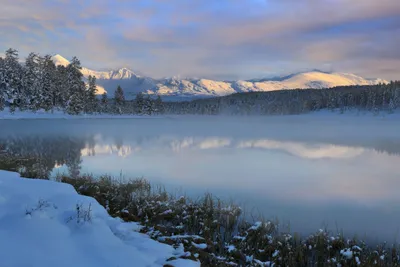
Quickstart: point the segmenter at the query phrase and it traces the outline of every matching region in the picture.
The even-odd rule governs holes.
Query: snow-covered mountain
[[[54,62],[56,66],[60,65],[65,67],[71,62],[60,55],[58,54],[52,57],[52,59]]]
[[[371,85],[381,83],[387,83],[387,81],[380,79],[368,79],[349,73],[328,73],[316,70],[308,72],[303,72],[281,77],[277,77],[269,79],[254,80],[220,81],[205,79],[183,79],[175,78],[155,79],[148,77],[141,76],[132,71],[127,68],[105,71],[99,71],[93,70],[83,67],[82,72],[86,79],[90,75],[95,76],[99,85],[99,93],[104,91],[113,92],[119,84],[123,88],[128,97],[143,92],[150,94],[158,94],[162,96],[191,97],[221,96],[239,92],[270,91],[286,89],[300,89],[313,88],[318,89],[338,86],[361,85]],[[52,58],[57,65],[68,65],[69,61],[60,55],[56,55]]]
[[[94,76],[98,79],[130,79],[136,75],[134,72],[126,68],[122,68],[117,70],[103,71],[99,71],[93,70],[83,67],[82,68],[82,73],[85,77],[86,79],[89,75]],[[66,66],[71,62],[60,55],[56,54],[58,55],[52,56],[53,60],[57,66],[59,65]]]
[[[288,89],[300,89],[313,88],[318,89],[338,86],[359,85],[371,85],[381,83],[387,83],[387,81],[380,79],[366,79],[353,74],[345,73],[326,73],[318,71],[311,71],[288,76],[280,80],[272,80],[266,79],[259,81],[249,81],[241,80],[229,82],[223,81],[217,81],[205,79],[190,80],[166,79],[158,81],[155,87],[149,90],[148,93],[164,95],[182,95],[205,96],[220,96],[240,92],[269,91]]]

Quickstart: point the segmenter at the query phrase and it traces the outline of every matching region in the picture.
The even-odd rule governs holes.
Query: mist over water
[[[259,117],[184,117],[153,119],[67,120],[0,121],[0,156],[13,160],[0,164],[0,169],[21,168],[27,173],[51,177],[58,172],[83,173],[122,175],[126,177],[144,177],[156,184],[164,184],[169,191],[179,194],[183,192],[194,197],[200,196],[207,191],[226,199],[231,199],[244,206],[248,212],[290,224],[290,230],[308,233],[326,227],[332,231],[343,230],[345,234],[393,242],[398,235],[400,214],[400,195],[398,191],[400,184],[400,126],[393,120],[375,117],[322,117],[305,115],[301,116]]]

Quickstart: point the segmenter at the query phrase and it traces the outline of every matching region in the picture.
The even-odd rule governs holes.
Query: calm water
[[[290,230],[306,233],[325,227],[333,231],[342,230],[346,233],[374,239],[393,241],[399,236],[400,222],[400,126],[397,120],[371,117],[309,116],[250,118],[182,117],[184,118],[105,120],[38,120],[0,121],[0,164],[0,168],[6,168],[14,163],[5,163],[4,156],[15,159],[25,170],[51,176],[58,172],[84,173],[124,175],[131,177],[145,177],[154,183],[165,185],[170,191],[182,191],[195,197],[209,191],[222,198],[234,200],[256,215],[261,214],[268,218],[277,218],[282,222],[290,222]]]

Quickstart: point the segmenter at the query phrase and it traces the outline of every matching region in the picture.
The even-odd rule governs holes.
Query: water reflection
[[[296,198],[304,200],[309,199],[320,201],[329,197],[365,198],[367,202],[391,191],[390,184],[400,161],[398,154],[393,152],[393,148],[389,151],[361,147],[319,143],[286,141],[279,141],[271,139],[253,139],[210,137],[150,136],[133,137],[129,139],[116,138],[99,134],[79,136],[34,136],[6,137],[0,138],[0,169],[17,170],[27,175],[49,178],[55,169],[65,167],[70,175],[77,175],[83,170],[101,174],[102,169],[108,173],[117,173],[121,171],[127,175],[152,177],[154,173],[164,174],[170,180],[185,181],[195,185],[206,185],[210,187],[219,184],[223,185],[228,181],[236,181],[225,186],[231,187],[236,183],[241,190],[245,189],[250,181],[255,185],[252,190],[258,191],[261,185],[280,187],[291,194],[283,197],[287,200]],[[143,173],[143,169],[150,169],[150,173]],[[201,179],[195,180],[200,175],[204,175]],[[241,179],[247,176],[252,178]]]
[[[34,177],[49,178],[54,168],[58,168],[65,165],[71,175],[78,175],[81,167],[81,149],[92,142],[87,138],[52,137],[34,136],[36,137],[25,136],[23,137],[16,137],[0,138],[0,169],[6,170],[17,171],[28,177]]]
[[[210,191],[222,197],[230,197],[255,209],[267,217],[277,217],[283,220],[290,221],[292,230],[305,231],[314,231],[325,223],[331,228],[336,229],[335,222],[347,232],[382,236],[389,241],[397,234],[397,223],[400,218],[400,195],[398,191],[400,184],[400,142],[397,138],[364,139],[351,139],[330,137],[286,138],[278,135],[252,136],[240,136],[222,131],[218,134],[190,133],[184,131],[173,133],[134,131],[121,133],[117,131],[96,130],[75,133],[60,131],[50,134],[41,133],[12,135],[0,134],[0,169],[17,170],[28,176],[37,176],[48,178],[60,171],[67,171],[73,176],[88,172],[96,174],[113,174],[117,176],[121,173],[133,177],[145,177],[154,182],[163,184],[170,188],[182,187],[185,192],[192,195],[199,195],[206,191]]]

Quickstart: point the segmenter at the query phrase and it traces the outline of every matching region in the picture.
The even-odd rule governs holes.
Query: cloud
[[[0,34],[4,40],[0,45],[0,51],[15,46],[24,56],[33,50],[42,53],[60,53],[67,57],[78,56],[86,67],[111,68],[124,65],[157,77],[174,75],[218,78],[249,78],[308,69],[329,67],[335,70],[390,79],[395,79],[400,67],[399,51],[396,47],[400,37],[400,2],[396,0],[365,0],[361,1],[347,0],[229,0],[194,0],[190,1],[178,0],[137,0],[133,1],[121,0],[59,0],[15,1],[0,0]]]

